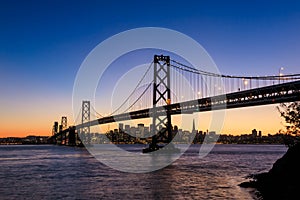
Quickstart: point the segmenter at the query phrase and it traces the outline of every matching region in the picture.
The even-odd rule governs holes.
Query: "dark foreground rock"
[[[266,173],[257,174],[252,176],[253,180],[249,182],[245,182],[240,184],[241,187],[251,188],[255,188],[260,192],[259,196],[265,199],[300,199],[300,142],[294,146],[289,148],[285,155],[281,158],[276,161],[270,171]]]

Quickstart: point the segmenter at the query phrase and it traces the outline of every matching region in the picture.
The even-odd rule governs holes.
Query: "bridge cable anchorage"
[[[142,82],[146,76],[153,64],[153,62],[151,62],[151,63],[146,71],[140,80],[137,85],[127,98],[125,100],[118,108],[108,115],[108,116],[112,116],[113,115],[121,109],[125,104],[133,95],[139,87]]]

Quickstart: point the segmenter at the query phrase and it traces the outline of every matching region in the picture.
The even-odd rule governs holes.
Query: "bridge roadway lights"
[[[197,112],[204,112],[213,110],[230,109],[243,107],[264,105],[296,101],[299,101],[300,87],[299,74],[291,75],[290,82],[281,83],[277,85],[272,85],[254,88],[236,92],[227,93],[224,99],[224,95],[205,97],[198,99],[172,104],[170,88],[170,56],[154,55],[154,62],[153,97],[153,108],[134,111],[107,117],[103,117],[90,121],[90,101],[82,101],[82,121],[76,127],[80,134],[90,133],[90,126],[122,121],[147,118],[152,117],[152,127],[151,131],[153,135],[149,147],[143,150],[144,153],[156,151],[162,148],[162,150],[170,148],[172,150],[172,146],[171,142],[173,137],[172,134],[171,115],[186,114]],[[53,130],[54,136],[51,137],[58,143],[62,143],[62,135],[64,132],[62,124],[59,127],[59,131],[57,131],[57,124],[55,124]],[[67,142],[65,143],[72,145],[80,141],[77,137],[77,133],[75,130],[69,129]],[[170,144],[163,147],[158,145],[161,143]],[[237,78],[233,76],[227,76],[230,78]]]

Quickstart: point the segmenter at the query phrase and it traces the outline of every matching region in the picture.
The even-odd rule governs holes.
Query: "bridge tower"
[[[81,122],[82,124],[90,121],[90,101],[82,101],[82,118]],[[82,128],[81,133],[90,133],[90,126],[85,126],[87,127]]]
[[[172,139],[172,131],[171,118],[170,111],[168,107],[166,107],[166,113],[163,115],[158,114],[156,108],[161,105],[165,106],[171,104],[170,77],[170,57],[161,55],[154,55],[154,67],[153,98],[152,121],[152,140],[150,144],[149,149],[145,149],[145,151],[156,151],[159,147],[157,144],[160,142],[166,143],[170,143]]]
[[[68,129],[67,128],[67,117],[66,116],[62,116],[61,121],[61,126],[62,130]]]
[[[82,101],[82,105],[81,112],[82,110],[81,117],[81,123],[83,124],[89,122],[90,122],[90,101]],[[90,125],[88,125],[86,126],[81,128],[79,133],[81,141],[85,143],[85,144],[89,144],[90,142]]]
[[[57,134],[58,132],[58,123],[59,122],[55,121],[52,129],[52,134],[53,136]]]

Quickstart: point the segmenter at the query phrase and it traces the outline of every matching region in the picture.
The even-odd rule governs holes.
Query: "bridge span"
[[[256,106],[296,101],[300,101],[300,74],[271,76],[253,77],[231,76],[202,71],[197,69],[180,63],[176,61],[170,60],[170,56],[154,55],[154,65],[153,69],[154,73],[153,79],[146,89],[137,99],[134,103],[137,103],[143,97],[152,85],[152,92],[148,97],[153,99],[152,107],[130,111],[98,118],[94,120],[90,120],[90,101],[83,101],[82,108],[82,119],[81,124],[67,128],[65,125],[58,130],[58,124],[56,121],[53,127],[53,134],[50,138],[54,143],[74,146],[81,144],[80,139],[77,135],[90,132],[88,127],[117,122],[147,118],[152,118],[153,134],[148,151],[154,151],[158,149],[158,142],[168,143],[172,140],[171,127],[171,115],[190,114],[197,112],[205,112],[213,110],[241,108],[243,107]],[[179,102],[171,103],[171,82],[180,88],[180,84],[176,79],[172,82],[170,74],[172,74],[171,68],[178,71],[184,75],[184,73],[189,73],[193,74],[190,81],[195,91],[201,91],[197,94],[202,94],[202,97]],[[214,83],[215,79],[222,79],[222,83],[228,83],[225,88],[238,88],[238,90],[222,94],[210,95],[203,95],[208,89],[202,86],[210,82]],[[261,81],[270,83],[265,86],[259,83]],[[256,83],[257,87],[251,87]],[[240,89],[244,85],[244,90]],[[234,83],[238,83],[236,87]],[[239,85],[241,82],[243,85]]]

